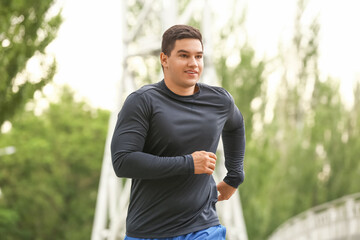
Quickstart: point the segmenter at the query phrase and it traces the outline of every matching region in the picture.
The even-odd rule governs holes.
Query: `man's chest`
[[[183,146],[192,146],[196,147],[205,146],[211,146],[218,140],[221,133],[227,117],[227,110],[222,106],[207,104],[193,104],[189,103],[185,104],[175,102],[153,108],[153,112],[149,120],[148,140],[153,144],[161,146],[166,146],[171,149],[181,148]]]

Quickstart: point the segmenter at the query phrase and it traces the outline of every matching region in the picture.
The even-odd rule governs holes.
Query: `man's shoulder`
[[[148,84],[143,86],[134,92],[135,93],[139,95],[143,95],[143,94],[148,92],[152,90],[158,89],[159,87],[159,83],[151,83],[153,84]]]
[[[204,89],[207,93],[207,94],[216,95],[225,99],[232,100],[232,97],[230,93],[225,89],[223,87],[210,85],[203,83],[199,83],[200,88]]]
[[[128,104],[135,105],[140,104],[140,105],[149,103],[154,94],[151,94],[151,92],[154,92],[159,88],[158,83],[152,83],[154,84],[149,84],[145,85],[134,91],[128,95],[124,104]]]

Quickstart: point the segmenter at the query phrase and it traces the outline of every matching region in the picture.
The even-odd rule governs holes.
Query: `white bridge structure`
[[[360,193],[346,196],[323,204],[310,209],[288,220],[284,223],[270,236],[269,240],[338,240],[360,240]]]
[[[114,89],[118,95],[118,103],[121,103],[130,93],[140,87],[134,73],[130,68],[132,59],[137,58],[145,58],[151,56],[156,56],[159,60],[162,33],[169,27],[175,24],[189,24],[195,14],[200,17],[200,29],[203,35],[203,41],[205,50],[205,54],[204,58],[205,64],[203,75],[201,81],[214,85],[218,84],[214,67],[211,61],[211,33],[213,26],[211,22],[212,18],[212,10],[207,0],[190,0],[180,15],[179,6],[179,1],[175,0],[156,0],[152,1],[126,0],[121,0],[121,9],[118,10],[121,15],[121,32],[123,41],[121,43],[122,65],[118,67],[121,68],[121,77],[118,89]],[[110,144],[118,113],[121,107],[120,104],[117,108],[113,110],[110,118],[107,138],[105,146],[94,220],[91,239],[94,240],[119,240],[124,239],[125,233],[125,223],[130,193],[131,183],[131,179],[121,179],[116,176],[112,167],[110,149]],[[221,223],[227,227],[227,240],[248,240],[239,193],[235,194],[230,200],[217,203],[217,209]],[[222,150],[222,144],[220,141],[218,152],[218,162],[216,170],[214,174],[215,179],[218,183],[225,175],[226,171],[224,165]],[[153,82],[161,81],[161,72],[158,72],[158,79],[154,79]],[[134,8],[139,14],[129,14]],[[148,26],[151,21],[151,28]]]

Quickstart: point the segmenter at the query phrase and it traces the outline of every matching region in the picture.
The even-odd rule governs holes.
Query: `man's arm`
[[[216,154],[203,151],[198,151],[188,155],[171,157],[162,157],[142,152],[149,127],[149,123],[151,115],[151,109],[144,96],[133,92],[126,100],[119,114],[111,144],[111,150],[113,167],[115,172],[118,177],[146,179],[150,179],[163,178],[177,175],[188,174],[212,174],[215,168]]]
[[[243,166],[245,151],[245,129],[243,117],[242,115],[234,103],[232,102],[231,112],[222,132],[222,136],[224,148],[225,162],[225,166],[227,170],[227,174],[221,183],[218,184],[217,187],[220,194],[217,201],[225,200],[229,199],[234,193],[238,187],[244,180],[244,171]]]

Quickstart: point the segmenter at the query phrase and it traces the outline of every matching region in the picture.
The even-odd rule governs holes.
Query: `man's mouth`
[[[187,70],[189,71],[185,71],[186,73],[191,74],[197,74],[199,72],[192,70]]]

